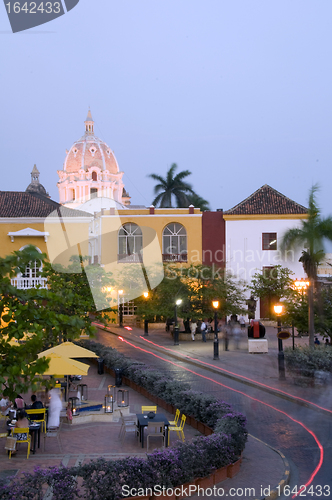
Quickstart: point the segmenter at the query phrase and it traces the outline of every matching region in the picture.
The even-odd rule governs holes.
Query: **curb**
[[[236,381],[263,391],[291,402],[318,412],[326,415],[327,412],[330,416],[330,413],[323,409],[318,408],[311,404],[300,400],[290,395],[284,394],[277,389],[269,388],[259,385],[258,383],[249,381],[244,379],[240,376],[233,375],[214,368],[213,367],[204,365],[205,369],[213,373],[221,375],[230,379]],[[177,355],[176,353],[167,351],[154,345],[150,348],[174,358],[180,361],[186,360],[186,362],[191,364],[197,367],[202,368],[202,366],[198,363],[189,358],[185,355]],[[112,334],[116,336],[121,336],[126,332],[121,332],[121,333],[110,330],[110,327],[106,327],[99,325],[93,325],[101,330],[102,330]],[[141,344],[139,337],[135,337],[136,341]],[[141,345],[146,345],[145,343]]]
[[[283,461],[284,467],[284,473],[282,478],[276,486],[271,490],[269,495],[254,499],[257,500],[265,500],[269,499],[273,500],[279,497],[280,493],[283,489],[289,482],[290,478],[290,466],[288,461],[283,453],[268,444],[257,438],[251,434],[249,434],[252,438],[266,446],[275,452],[280,456]]]

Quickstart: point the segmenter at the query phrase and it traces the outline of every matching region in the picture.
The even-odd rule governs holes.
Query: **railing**
[[[121,263],[137,263],[141,262],[142,258],[143,257],[139,254],[118,254],[118,262]]]
[[[187,253],[182,253],[180,254],[163,254],[163,262],[187,262]]]
[[[35,277],[37,278],[29,278],[19,277],[21,278],[16,277],[11,279],[11,284],[17,288],[20,289],[26,289],[35,288],[39,285],[42,288],[47,288],[47,278]]]

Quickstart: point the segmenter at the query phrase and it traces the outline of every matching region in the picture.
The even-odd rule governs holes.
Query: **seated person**
[[[21,409],[25,407],[24,401],[21,395],[17,394],[15,399],[14,406],[15,409]]]
[[[2,395],[2,399],[0,401],[0,410],[3,416],[4,415],[8,415],[10,410],[12,406],[12,404],[9,400],[7,396]]]
[[[29,426],[29,422],[27,414],[25,410],[23,409],[19,409],[16,416],[17,420],[16,424],[15,425],[16,428],[28,428]],[[16,436],[18,441],[27,439],[27,434],[25,433],[17,433]]]
[[[43,404],[42,402],[37,400],[37,397],[34,393],[31,397],[32,404],[29,407],[29,409],[40,409],[44,408]]]

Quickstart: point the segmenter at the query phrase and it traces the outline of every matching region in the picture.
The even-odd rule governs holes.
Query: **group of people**
[[[8,397],[3,394],[0,403],[0,411],[2,415],[10,417],[16,421],[15,426],[18,427],[28,427],[29,423],[28,416],[25,410],[28,409],[41,409],[45,407],[42,402],[38,400],[34,393],[31,397],[31,404],[27,405],[21,395],[17,395],[14,402],[10,401]],[[61,393],[59,389],[51,389],[49,393],[48,416],[48,427],[59,427],[60,423],[60,413],[63,406],[62,404]]]
[[[233,315],[229,321],[220,320],[217,327],[218,331],[222,333],[222,338],[224,342],[224,348],[227,352],[228,348],[229,339],[232,337],[234,340],[236,349],[238,349],[240,340],[241,334],[245,327],[245,318],[241,315],[238,320],[237,315]],[[193,319],[189,321],[189,325],[192,341],[195,341],[195,333],[202,333],[202,342],[206,342],[206,333],[214,332],[214,325],[213,320],[201,320],[197,321]],[[185,326],[185,331],[187,331],[186,324]]]

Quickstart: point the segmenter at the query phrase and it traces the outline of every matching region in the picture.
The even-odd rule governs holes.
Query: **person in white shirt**
[[[2,399],[0,401],[0,410],[3,415],[8,415],[10,410],[12,406],[12,404],[6,396],[2,395]]]
[[[206,324],[203,319],[200,327],[202,335],[202,341],[205,342],[206,342]]]
[[[197,322],[192,320],[190,324],[191,336],[191,337],[194,342],[195,339],[195,335],[197,327]]]

